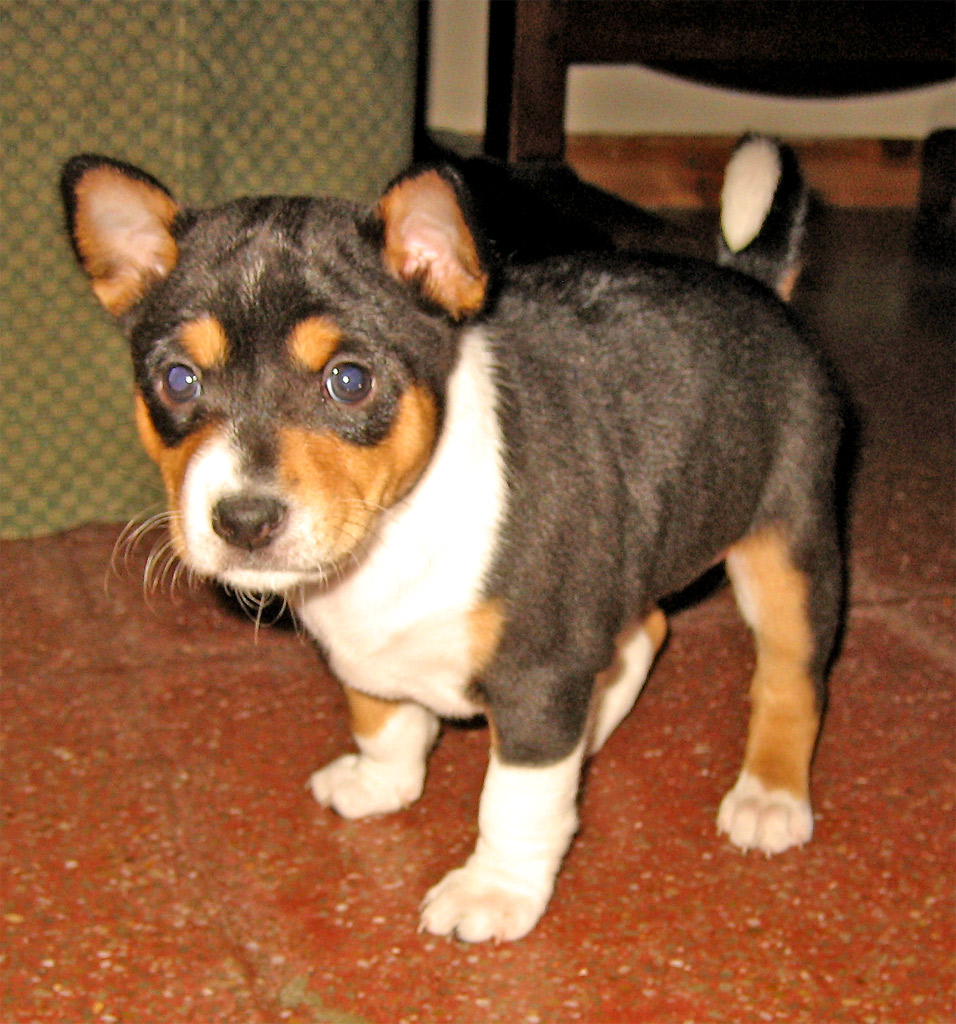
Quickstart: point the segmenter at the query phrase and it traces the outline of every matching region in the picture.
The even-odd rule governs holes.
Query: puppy
[[[316,800],[350,819],[394,811],[419,798],[440,719],[487,715],[492,743],[473,854],[426,894],[421,927],[470,941],[517,939],[532,930],[549,901],[558,868],[577,828],[576,801],[583,758],[597,751],[633,704],[667,629],[657,603],[724,560],[744,618],[755,633],[757,654],[748,742],[740,776],[720,806],[718,825],[736,846],[772,854],[807,841],[813,828],[807,781],[840,612],[841,562],[832,495],[840,409],[823,367],[772,288],[737,270],[675,257],[616,255],[565,258],[492,272],[461,185],[451,172],[422,168],[397,180],[371,212],[335,199],[243,198],[208,211],[182,208],[157,179],[105,157],[83,155],[67,163],[62,184],[73,247],[99,301],[119,320],[132,348],[138,433],[166,483],[174,548],[190,569],[240,591],[283,595],[324,650],[348,697],[356,748],[311,776]],[[785,150],[763,139],[748,139],[728,165],[722,258],[786,290],[802,216],[802,187]]]

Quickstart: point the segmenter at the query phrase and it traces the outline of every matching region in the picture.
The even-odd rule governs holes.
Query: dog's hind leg
[[[838,626],[839,556],[817,558],[814,571],[799,567],[783,530],[768,528],[747,536],[729,549],[726,565],[743,616],[754,632],[757,652],[756,665],[750,692],[752,704],[747,745],[740,777],[720,806],[717,825],[738,847],[773,854],[809,841],[814,826],[809,796],[809,770],[819,728],[824,676]]]
[[[424,784],[427,756],[438,733],[438,718],[418,704],[381,700],[345,686],[352,718],[352,730],[360,753],[344,755],[310,776],[310,787],[315,798],[324,806],[330,806],[345,818],[357,818],[396,811],[414,802],[421,794]]]
[[[593,701],[588,748],[588,754],[595,754],[632,708],[644,684],[651,666],[666,636],[667,624],[664,614],[656,606],[638,626],[625,632],[619,640],[616,656],[612,665],[598,676]]]

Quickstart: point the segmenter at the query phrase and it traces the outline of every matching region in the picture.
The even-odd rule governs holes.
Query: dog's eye
[[[334,401],[345,404],[356,404],[368,396],[371,391],[373,383],[373,376],[367,368],[347,358],[328,364],[324,373],[324,385],[327,392]]]
[[[200,396],[202,389],[201,377],[197,371],[183,364],[174,364],[164,371],[161,380],[161,388],[163,397],[172,405],[182,405],[194,401]]]

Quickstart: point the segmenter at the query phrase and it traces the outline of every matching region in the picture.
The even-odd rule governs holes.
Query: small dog
[[[138,433],[165,480],[175,550],[190,568],[242,592],[283,594],[345,685],[357,748],[311,776],[317,800],[350,819],[394,811],[419,798],[440,719],[487,715],[492,743],[473,854],[424,897],[422,928],[470,941],[518,939],[539,921],[578,823],[576,804],[582,759],[597,751],[631,708],[666,633],[659,602],[723,560],[757,648],[748,743],[740,776],[719,807],[718,827],[740,848],[777,853],[811,838],[808,775],[841,608],[842,568],[833,496],[840,407],[826,372],[777,294],[790,288],[805,195],[789,151],[765,139],[747,138],[729,163],[723,199],[723,267],[674,256],[592,255],[493,269],[458,177],[443,168],[415,169],[396,181],[371,211],[335,199],[243,198],[209,210],[184,210],[161,183],[137,168],[99,156],[77,156],[65,167],[62,184],[73,247],[99,301],[119,320],[132,348]]]

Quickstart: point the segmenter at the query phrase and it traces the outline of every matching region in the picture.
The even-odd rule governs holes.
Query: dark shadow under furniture
[[[533,159],[560,160],[564,154],[564,124],[567,72],[572,64],[634,63],[706,84],[775,95],[822,98],[901,89],[951,79],[956,71],[956,17],[950,0],[879,0],[719,0],[495,0],[490,5],[485,154],[512,162]]]

